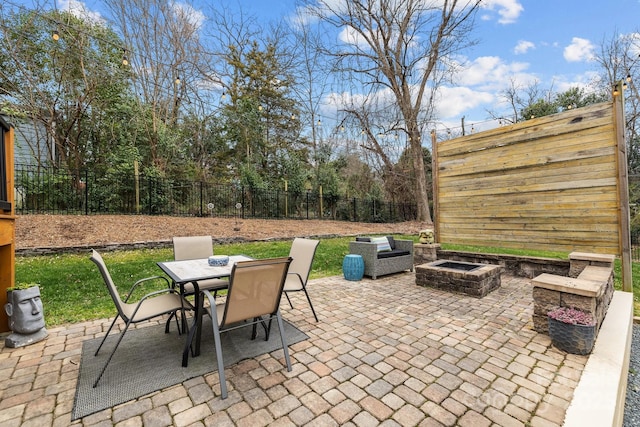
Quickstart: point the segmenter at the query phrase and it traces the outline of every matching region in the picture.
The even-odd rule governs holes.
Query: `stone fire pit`
[[[496,265],[444,260],[439,260],[415,266],[416,274],[416,284],[422,286],[431,287],[448,291],[463,293],[474,297],[481,298],[485,296],[490,292],[500,287],[501,283],[501,274],[503,270],[502,266]]]

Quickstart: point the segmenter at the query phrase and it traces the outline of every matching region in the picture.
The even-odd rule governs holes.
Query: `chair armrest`
[[[133,293],[136,288],[143,283],[147,282],[148,281],[156,280],[160,279],[165,281],[167,285],[167,289],[163,290],[163,292],[165,292],[170,289],[171,289],[169,280],[166,277],[162,276],[152,276],[150,277],[144,278],[139,280],[134,283],[124,299],[125,304],[126,303]]]
[[[377,244],[369,242],[349,241],[349,249],[351,254],[355,254],[362,255],[363,259],[370,260],[375,260],[377,257]]]
[[[179,295],[181,294],[174,289],[169,288],[167,289],[163,289],[151,292],[143,296],[137,303],[131,315],[131,318],[135,318],[137,312],[142,305],[144,301],[152,297],[160,294],[169,293],[173,293]],[[193,305],[183,298],[183,304],[185,301],[190,309],[193,309]]]
[[[404,250],[405,251],[409,251],[413,254],[414,242],[411,240],[400,240],[396,239],[395,241],[396,245],[396,249]]]

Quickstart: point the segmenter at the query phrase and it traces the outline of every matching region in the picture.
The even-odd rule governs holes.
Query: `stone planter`
[[[596,325],[583,325],[567,323],[553,319],[549,317],[549,336],[552,340],[552,344],[557,348],[568,353],[580,355],[586,355],[591,353],[595,342],[596,334]]]

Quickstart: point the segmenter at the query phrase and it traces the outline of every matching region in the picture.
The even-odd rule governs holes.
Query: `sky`
[[[512,78],[523,84],[538,82],[541,88],[561,92],[573,86],[586,86],[598,69],[592,58],[604,40],[612,37],[616,33],[623,34],[640,32],[640,0],[486,0],[477,17],[477,27],[472,36],[479,43],[465,52],[468,67],[460,74],[458,84],[443,89],[442,98],[438,105],[439,119],[442,125],[448,127],[460,126],[461,117],[465,116],[466,122],[481,129],[490,116],[487,110],[493,110],[500,101],[500,92],[506,88]],[[248,0],[242,4],[259,16],[274,18],[290,15],[295,9],[295,0],[272,1]],[[496,124],[486,123],[487,128]]]
[[[456,82],[443,88],[438,103],[438,128],[456,128],[464,115],[466,123],[479,129],[493,127],[497,124],[489,122],[489,111],[500,113],[501,93],[509,86],[511,79],[524,86],[537,82],[541,89],[562,92],[574,86],[587,87],[598,67],[592,58],[602,43],[617,34],[640,32],[640,0],[484,0],[478,16],[476,29],[471,35],[478,43],[464,52],[464,68],[457,77]],[[296,0],[194,0],[194,4],[223,5],[232,9],[241,4],[243,10],[265,22],[293,17],[296,9]],[[88,11],[99,13],[101,0],[57,0],[59,9],[82,6]],[[327,108],[325,114],[331,114],[331,108]]]

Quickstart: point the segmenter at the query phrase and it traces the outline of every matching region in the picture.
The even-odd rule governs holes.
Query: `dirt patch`
[[[323,236],[347,236],[361,234],[417,234],[420,229],[425,228],[424,224],[416,222],[408,222],[388,224],[314,220],[238,220],[226,218],[202,218],[134,215],[94,215],[90,216],[70,215],[18,215],[16,222],[16,249],[37,248],[52,248],[119,243],[157,242],[172,240],[173,236],[208,235],[220,239],[241,238],[247,240],[263,240],[300,237]]]

